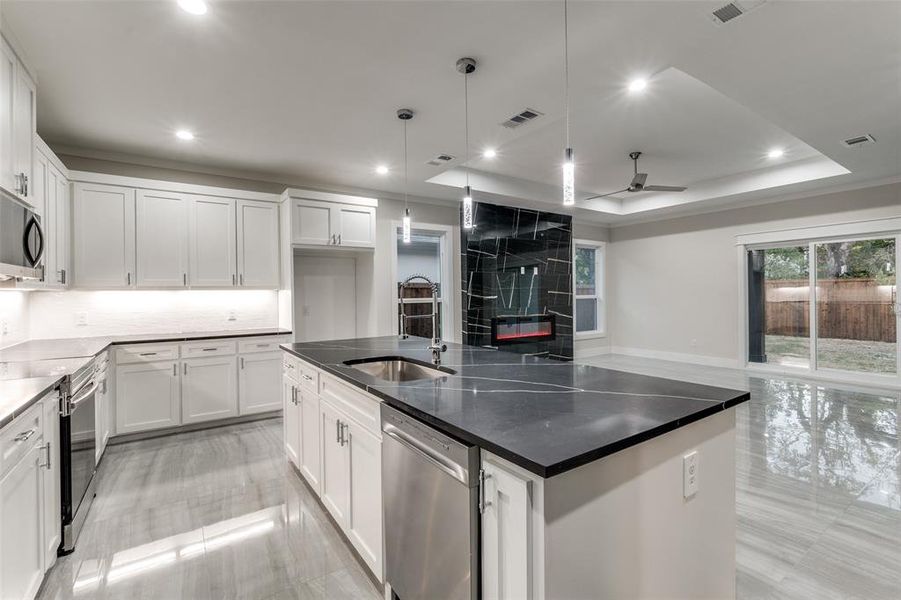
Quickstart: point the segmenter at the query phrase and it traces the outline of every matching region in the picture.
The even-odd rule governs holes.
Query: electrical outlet
[[[7,319],[4,317],[0,319],[0,336],[4,336],[9,334],[9,327]]]
[[[696,348],[698,344],[698,343],[697,339],[691,339],[690,342],[690,347],[692,348]]]
[[[686,499],[693,497],[698,491],[699,486],[698,479],[698,470],[699,464],[698,455],[698,451],[695,450],[683,457],[683,497]]]
[[[75,318],[75,326],[88,326],[88,312],[76,312],[74,316]]]
[[[237,315],[236,311],[232,309],[228,311],[227,317],[227,321],[236,321],[237,319]]]

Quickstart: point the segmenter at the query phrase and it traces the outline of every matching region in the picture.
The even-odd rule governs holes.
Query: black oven
[[[75,543],[94,497],[94,477],[96,470],[96,438],[95,403],[99,385],[94,360],[70,377],[65,389],[60,420],[60,444],[62,531],[62,540],[59,555],[70,554],[74,549]]]

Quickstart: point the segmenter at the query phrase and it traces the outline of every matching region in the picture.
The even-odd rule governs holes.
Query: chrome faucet
[[[401,339],[406,339],[409,337],[406,331],[406,324],[407,316],[405,312],[405,291],[408,284],[415,280],[420,280],[426,283],[431,287],[432,297],[432,308],[431,319],[433,336],[428,347],[432,354],[432,362],[436,365],[440,365],[441,359],[441,353],[447,351],[447,346],[441,342],[438,330],[438,285],[422,274],[415,274],[410,276],[401,283],[398,291],[401,310],[399,326]]]

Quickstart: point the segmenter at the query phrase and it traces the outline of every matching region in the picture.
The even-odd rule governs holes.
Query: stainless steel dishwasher
[[[381,409],[383,440],[383,495],[385,511],[386,569],[388,582],[395,598],[402,600],[478,599],[479,579],[479,448],[460,442],[383,403]]]

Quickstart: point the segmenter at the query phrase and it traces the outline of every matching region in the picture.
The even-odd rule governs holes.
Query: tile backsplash
[[[11,290],[0,290],[0,348],[16,344],[29,339],[29,308],[30,292]]]

